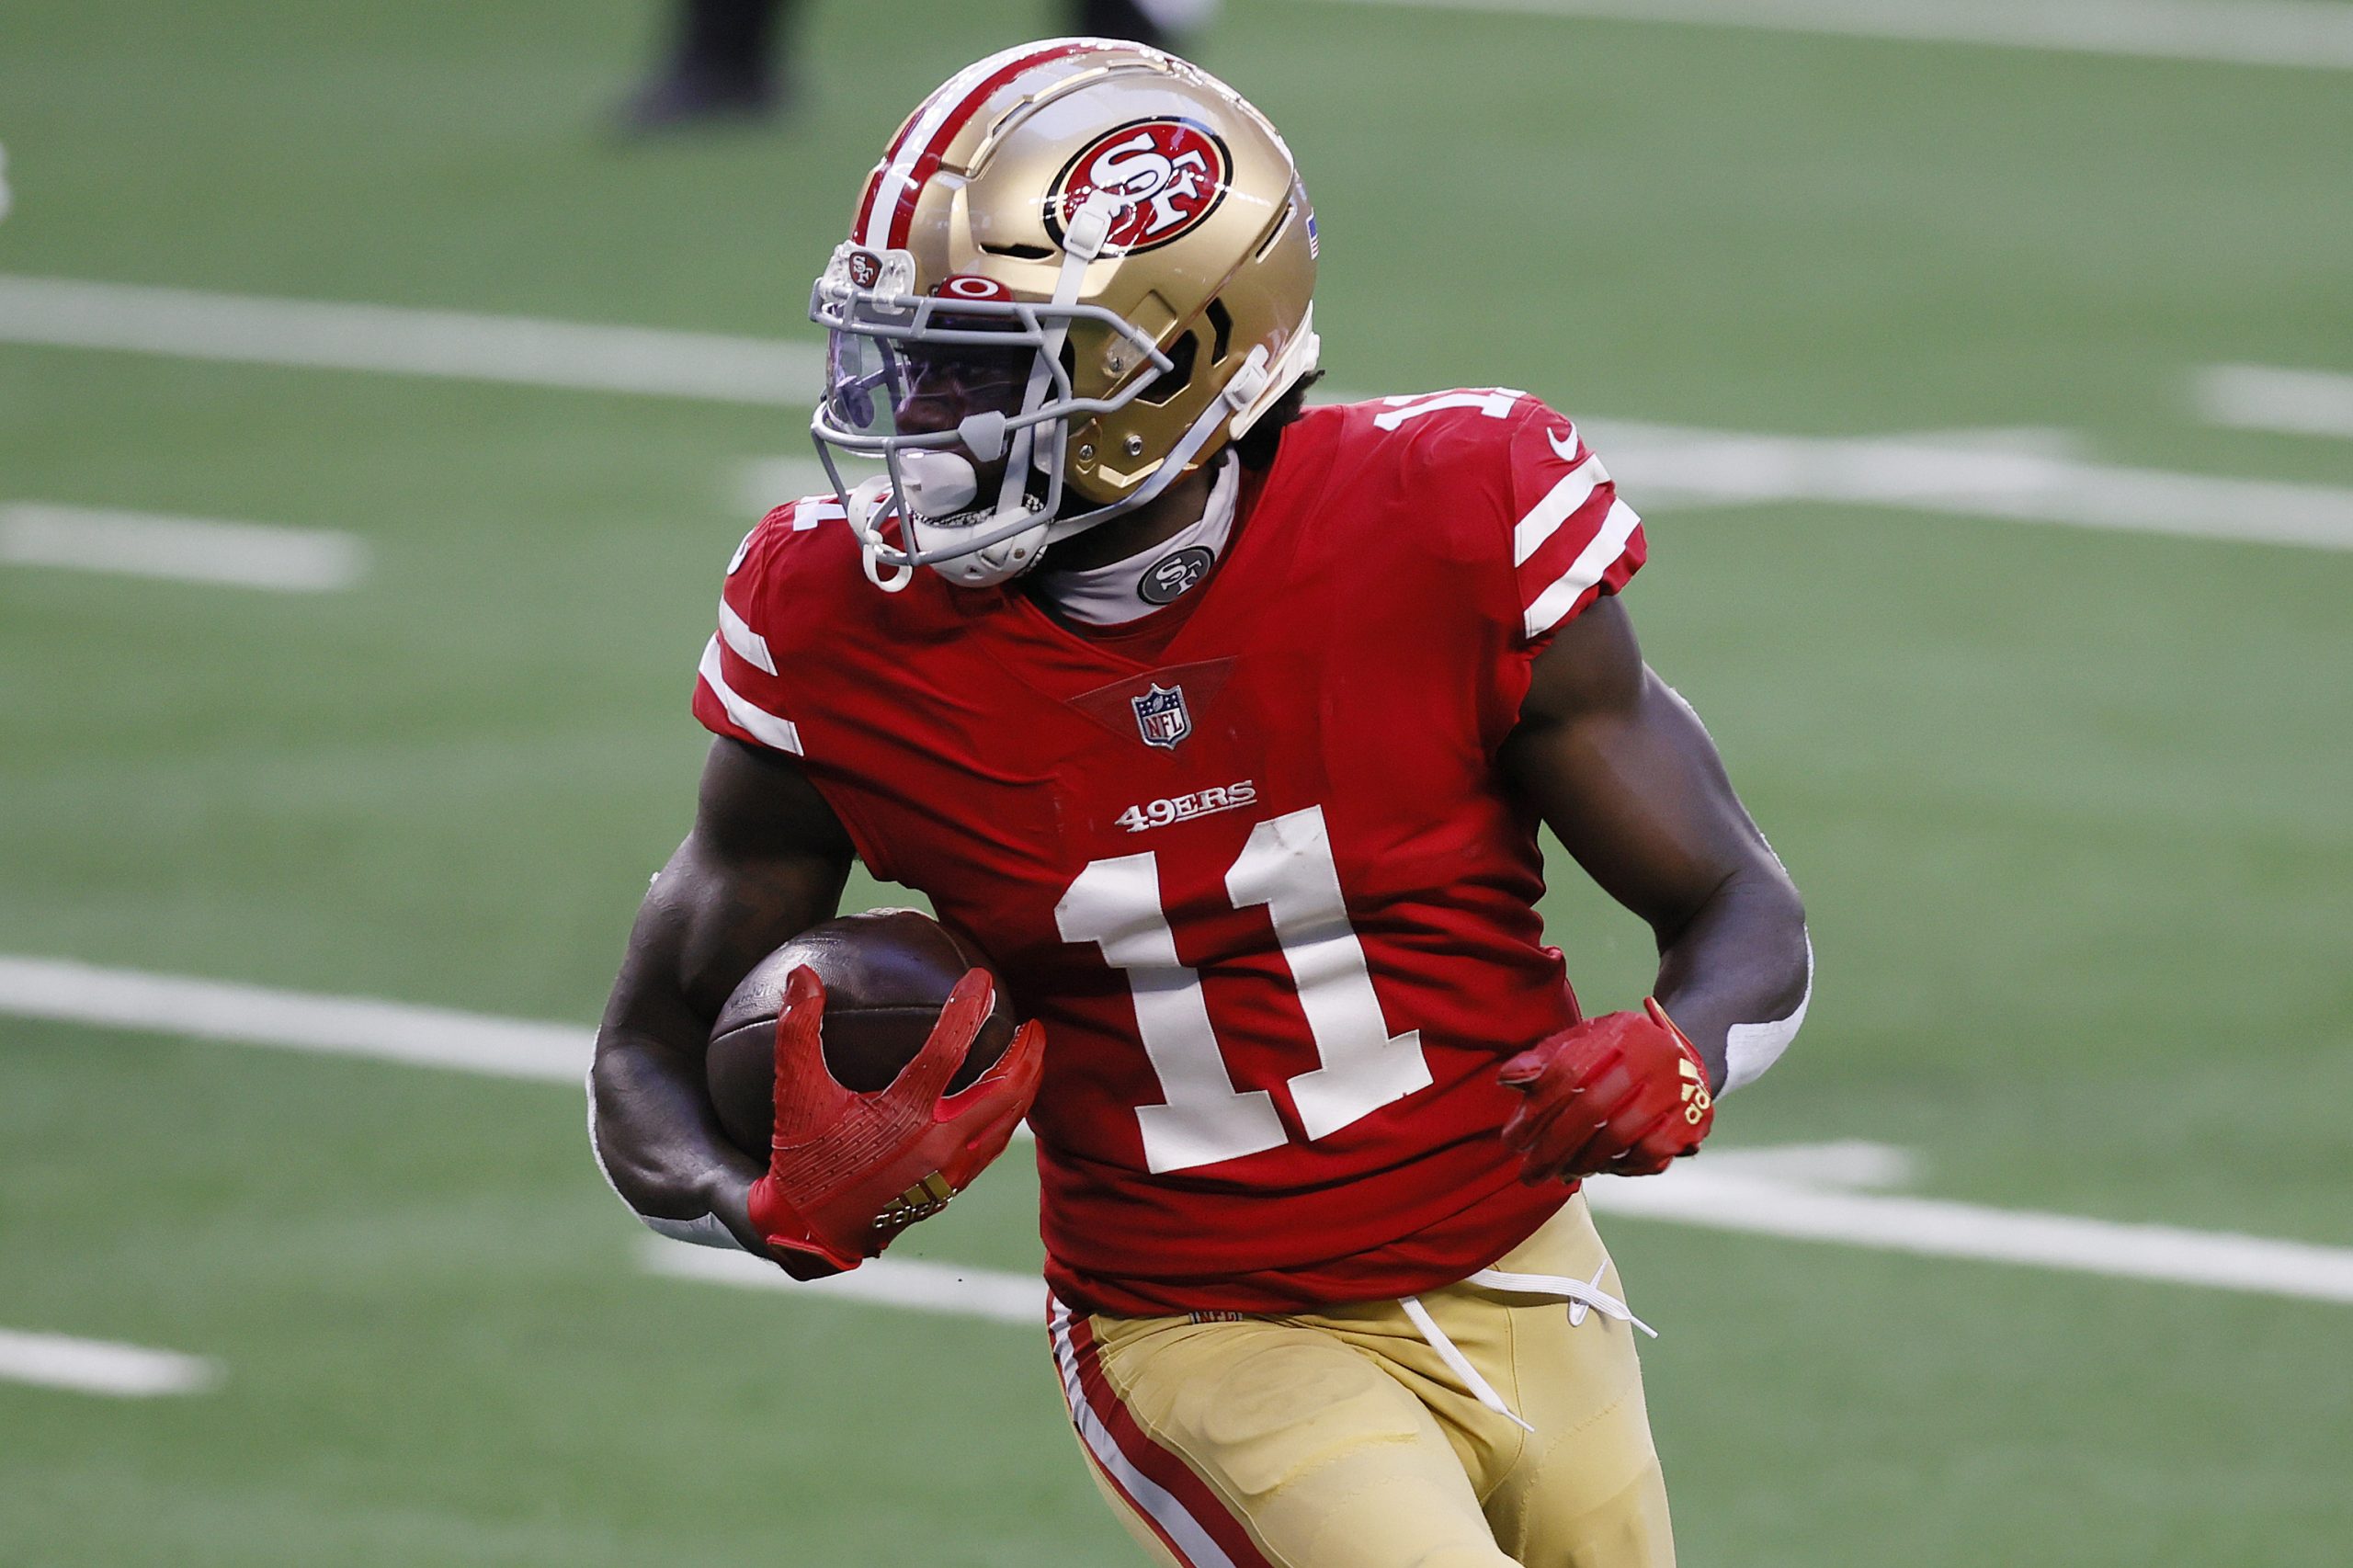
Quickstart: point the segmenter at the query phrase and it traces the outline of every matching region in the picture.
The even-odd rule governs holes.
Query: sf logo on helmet
[[[1194,228],[1221,204],[1230,179],[1231,157],[1222,142],[1199,124],[1173,119],[1155,119],[1131,123],[1095,138],[1072,159],[1058,177],[1049,204],[1048,227],[1059,243],[1063,228],[1090,196],[1099,191],[1116,197],[1121,204],[1108,232],[1108,247],[1131,253],[1163,245]]]

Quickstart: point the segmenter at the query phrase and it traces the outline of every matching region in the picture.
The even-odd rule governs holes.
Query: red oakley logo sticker
[[[974,301],[1010,301],[1013,297],[1012,290],[997,280],[973,274],[957,274],[946,278],[934,291],[938,297]]]
[[[1109,227],[1108,248],[1130,253],[1151,249],[1178,238],[1207,218],[1222,203],[1231,177],[1231,157],[1223,142],[1202,126],[1175,119],[1153,119],[1131,123],[1096,138],[1075,155],[1058,176],[1049,202],[1048,227],[1058,243],[1064,227],[1090,196],[1101,190],[1120,203]]]

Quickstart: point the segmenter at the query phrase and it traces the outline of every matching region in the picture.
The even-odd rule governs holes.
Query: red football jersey
[[[1492,1263],[1565,1201],[1566,1187],[1524,1187],[1496,1134],[1516,1100],[1495,1078],[1499,1061],[1578,1017],[1560,954],[1542,943],[1536,816],[1503,785],[1495,753],[1517,720],[1536,649],[1598,594],[1621,588],[1644,559],[1641,525],[1566,420],[1519,392],[1486,389],[1313,409],[1289,429],[1211,576],[1170,607],[1107,634],[1066,629],[1017,588],[960,589],[926,570],[895,596],[872,588],[833,499],[809,499],[772,512],[738,551],[695,695],[696,715],[714,732],[795,754],[877,875],[919,889],[995,962],[1022,1014],[1047,1025],[1044,1085],[1033,1110],[1050,1283],[1073,1305],[1102,1312],[1272,1311],[1431,1290]]]

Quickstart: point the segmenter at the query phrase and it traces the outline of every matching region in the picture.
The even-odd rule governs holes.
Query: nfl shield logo
[[[1165,688],[1154,683],[1146,693],[1131,699],[1142,739],[1149,745],[1172,750],[1190,733],[1191,726],[1182,687]]]

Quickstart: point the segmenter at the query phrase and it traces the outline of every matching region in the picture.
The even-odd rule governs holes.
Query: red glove
[[[984,971],[973,969],[957,984],[922,1050],[884,1090],[866,1095],[845,1089],[825,1068],[819,1038],[825,990],[813,971],[803,965],[789,974],[777,1031],[774,1130],[769,1171],[750,1189],[749,1218],[772,1248],[811,1256],[843,1270],[881,1254],[901,1230],[936,1212],[1001,1153],[1036,1095],[1042,1063],[1043,1029],[1036,1021],[1021,1025],[1001,1060],[976,1082],[946,1099],[940,1093],[963,1062],[993,1003],[993,985]]]
[[[1643,1013],[1616,1012],[1561,1030],[1504,1063],[1500,1081],[1526,1096],[1501,1131],[1505,1145],[1522,1155],[1521,1180],[1529,1185],[1597,1174],[1632,1176],[1659,1174],[1676,1158],[1695,1153],[1713,1124],[1714,1104],[1702,1058],[1654,999],[1646,999]]]

